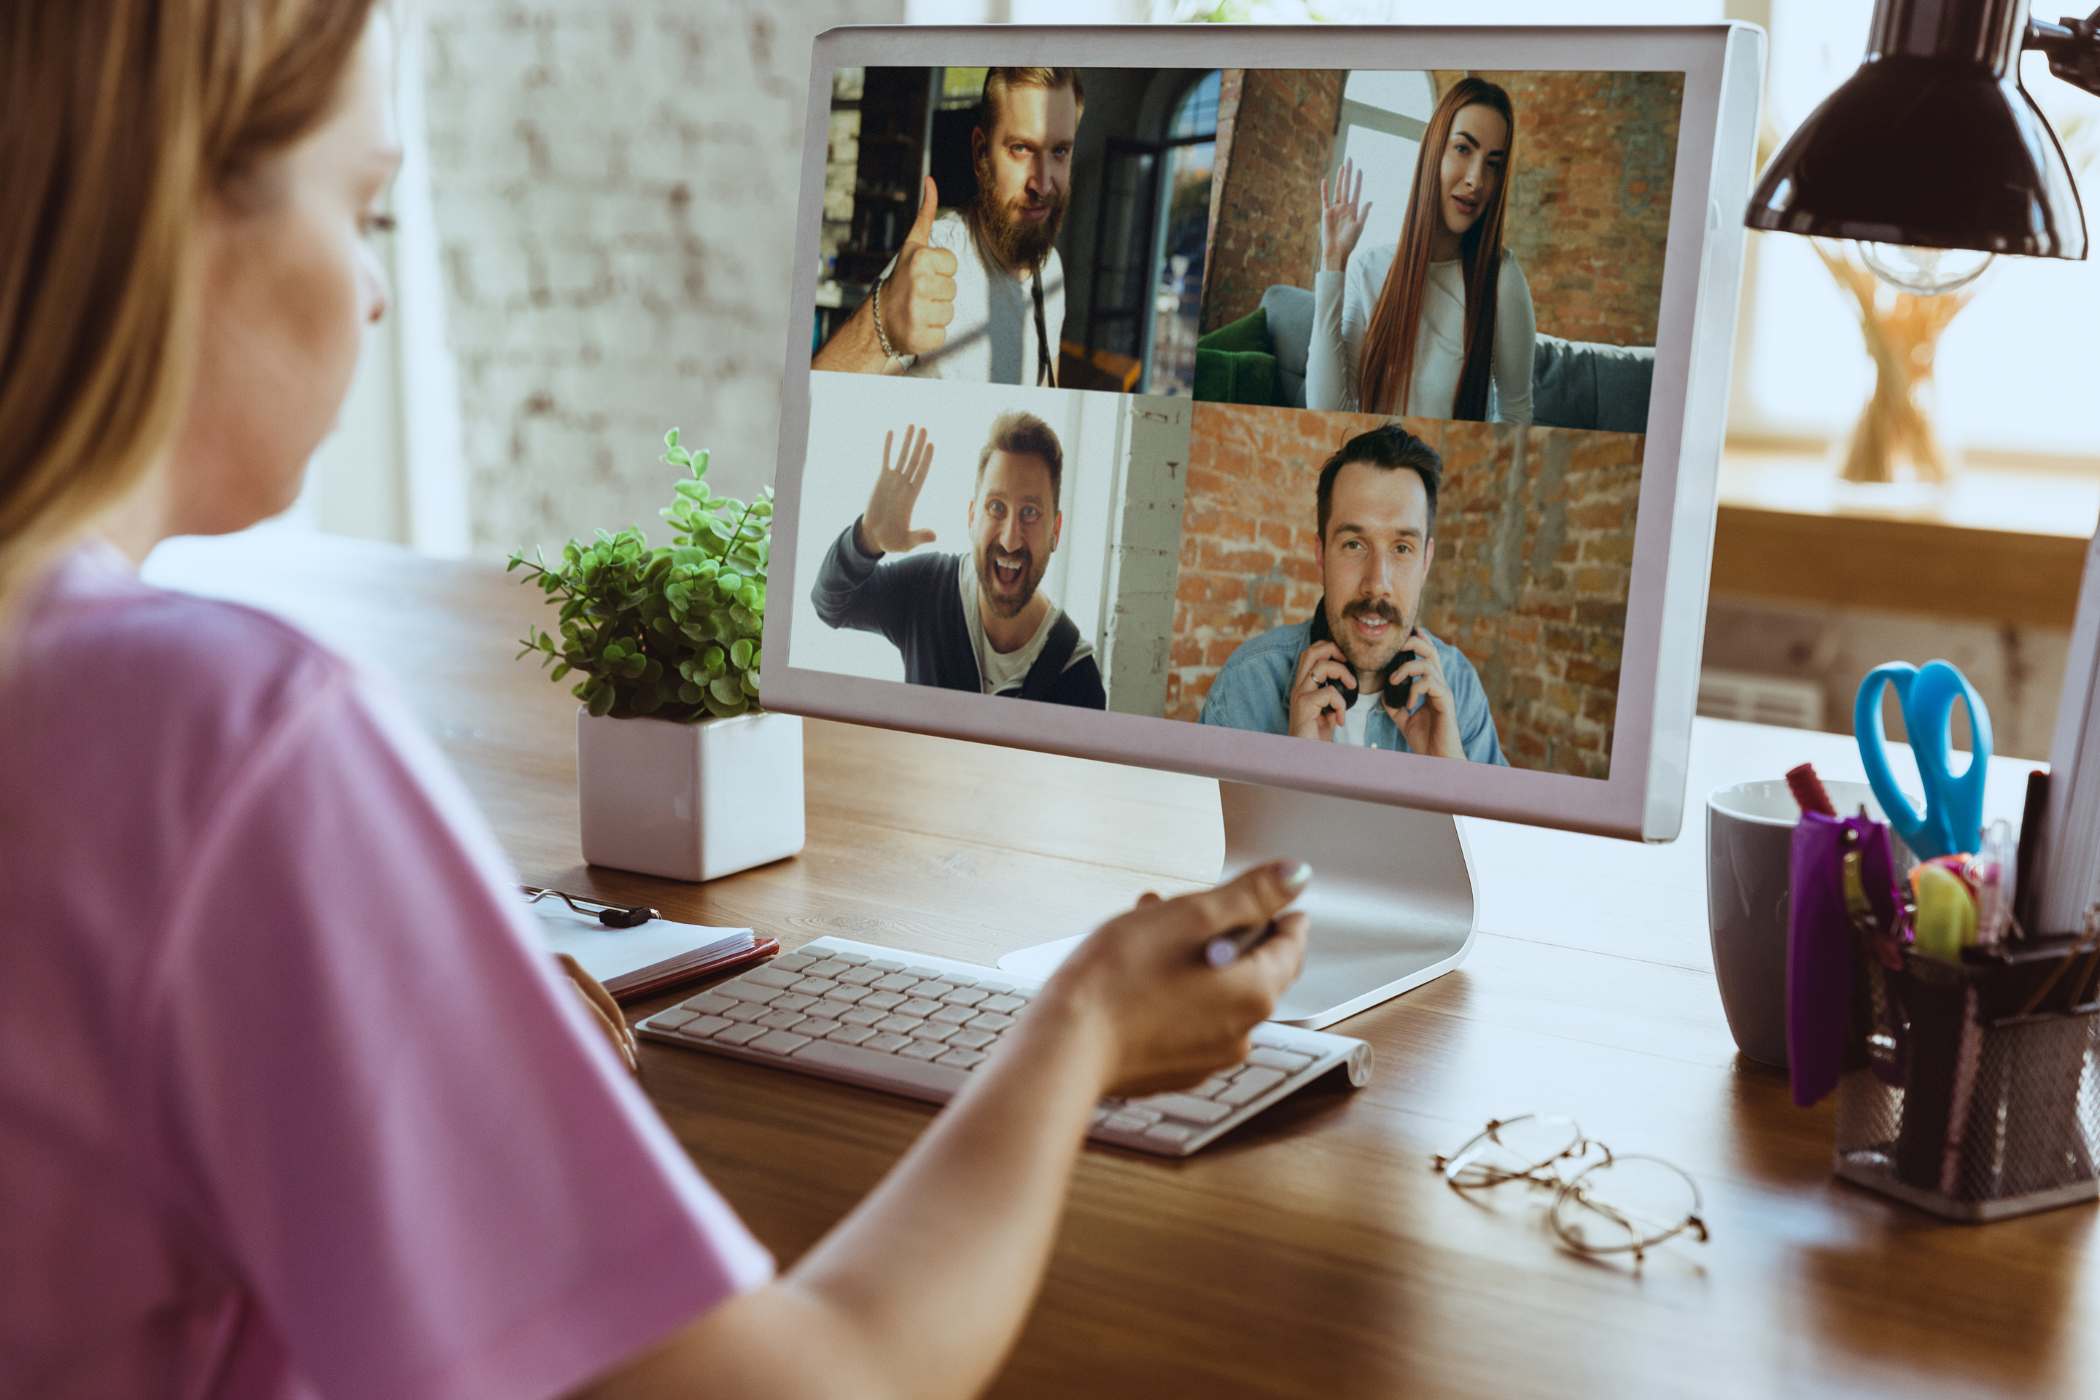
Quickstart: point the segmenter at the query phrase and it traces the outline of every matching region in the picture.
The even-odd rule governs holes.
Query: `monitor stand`
[[[1311,940],[1303,973],[1277,1005],[1272,1019],[1317,1030],[1429,981],[1463,962],[1476,936],[1476,908],[1464,833],[1454,817],[1358,800],[1220,781],[1226,847],[1221,882],[1265,861],[1287,856],[1306,858],[1314,867],[1313,881],[1295,906],[1311,916]],[[1000,969],[1033,978],[1047,978],[1084,936],[1019,949],[998,960]]]

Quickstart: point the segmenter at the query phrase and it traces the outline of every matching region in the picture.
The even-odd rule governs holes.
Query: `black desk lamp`
[[[1745,216],[1750,228],[1858,241],[1869,267],[1898,289],[1923,295],[1951,291],[1974,279],[1997,253],[2082,260],[2088,252],[2082,204],[2054,133],[2021,85],[2016,61],[2023,47],[2043,50],[2056,77],[2100,95],[2100,15],[2053,24],[2026,19],[2027,0],[1877,0],[1865,56],[1857,72],[1823,102],[1767,165]]]

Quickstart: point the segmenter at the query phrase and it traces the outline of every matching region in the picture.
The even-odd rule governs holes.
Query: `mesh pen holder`
[[[2100,1003],[2092,1000],[2100,969],[2100,951],[2089,937],[2026,940],[1994,955],[1970,948],[1959,965],[1908,952],[1901,971],[1862,961],[1859,976],[1884,978],[1887,1013],[1864,1043],[1853,1045],[1837,1089],[1835,1170],[1839,1176],[1944,1218],[1974,1222],[1996,1220],[2100,1197]]]

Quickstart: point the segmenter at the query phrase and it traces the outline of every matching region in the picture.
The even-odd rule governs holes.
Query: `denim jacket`
[[[1228,659],[1210,689],[1200,716],[1202,723],[1276,734],[1288,734],[1289,694],[1300,654],[1310,642],[1311,620],[1279,626],[1240,645]],[[1471,662],[1455,647],[1418,628],[1418,634],[1433,644],[1455,701],[1457,724],[1466,758],[1473,761],[1508,766],[1500,746],[1487,698]],[[1366,737],[1371,747],[1407,752],[1409,746],[1382,703],[1369,714]]]

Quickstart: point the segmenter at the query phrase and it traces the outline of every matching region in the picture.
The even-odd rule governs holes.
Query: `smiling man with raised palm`
[[[885,433],[882,466],[865,512],[839,536],[823,562],[811,592],[816,611],[826,625],[881,633],[901,651],[908,682],[1097,709],[1107,706],[1099,667],[1075,622],[1038,590],[1061,533],[1062,446],[1046,422],[1028,413],[1012,411],[997,418],[979,455],[976,488],[967,512],[972,545],[969,553],[912,552],[936,539],[933,531],[912,527],[912,512],[932,464],[934,450],[925,431],[908,426],[894,459],[895,433]]]

